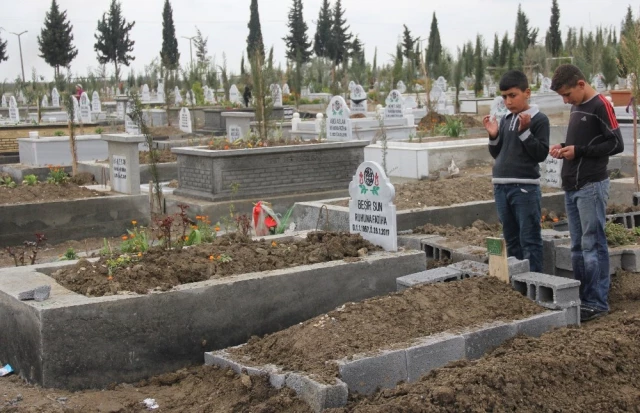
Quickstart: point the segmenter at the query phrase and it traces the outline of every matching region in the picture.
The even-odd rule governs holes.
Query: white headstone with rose
[[[179,128],[182,132],[187,133],[192,133],[192,125],[190,112],[188,108],[187,107],[183,107],[180,112],[179,124]]]
[[[326,128],[327,140],[338,141],[348,141],[352,140],[352,135],[350,115],[350,111],[343,97],[339,96],[334,96],[331,100],[326,110],[326,114],[327,118],[326,123]]]
[[[349,192],[351,199],[349,203],[349,228],[351,233],[359,233],[365,239],[376,245],[380,246],[388,251],[397,251],[397,236],[396,207],[393,203],[395,196],[395,189],[379,164],[375,162],[365,161],[358,167],[349,187]]]
[[[385,110],[385,118],[402,118],[404,115],[404,100],[400,91],[393,89],[388,95],[385,102],[386,105]]]

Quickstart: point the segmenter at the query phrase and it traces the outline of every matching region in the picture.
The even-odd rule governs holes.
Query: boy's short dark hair
[[[551,90],[556,91],[560,89],[565,86],[571,88],[575,87],[580,80],[586,81],[585,76],[577,66],[570,64],[561,64],[555,71],[554,75],[552,79]]]
[[[529,85],[527,77],[524,73],[518,70],[510,70],[503,75],[500,81],[499,85],[500,91],[506,91],[514,87],[519,89],[524,92],[529,88]]]

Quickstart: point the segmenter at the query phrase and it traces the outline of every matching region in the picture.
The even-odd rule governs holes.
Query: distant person
[[[245,107],[249,108],[249,103],[251,99],[252,96],[250,88],[248,85],[246,85],[244,91],[243,95],[243,99],[245,104]]]
[[[503,235],[506,243],[508,255],[520,260],[528,258],[532,272],[542,272],[543,264],[543,247],[541,233],[541,199],[539,163],[544,161],[548,155],[550,128],[548,117],[540,112],[537,106],[528,103],[531,93],[526,75],[522,71],[510,70],[501,78],[499,88],[506,107],[510,112],[498,123],[494,116],[488,115],[483,118],[483,124],[489,135],[489,152],[495,160],[493,171],[494,196],[499,219],[503,227]]]
[[[79,102],[81,96],[84,91],[81,84],[77,84],[76,87],[76,96]]]
[[[589,85],[580,69],[573,65],[566,64],[557,67],[552,80],[551,89],[563,97],[564,102],[572,105],[565,143],[553,145],[549,150],[552,157],[564,160],[561,173],[563,190],[565,190],[565,203],[571,239],[571,255],[573,272],[576,279],[580,281],[580,296],[581,302],[580,317],[583,322],[592,320],[607,313],[609,309],[608,296],[610,287],[609,256],[605,232],[606,208],[609,191],[609,181],[607,170],[609,156],[620,153],[625,149],[612,104]]]

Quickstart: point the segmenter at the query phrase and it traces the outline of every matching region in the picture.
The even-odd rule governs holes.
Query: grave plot
[[[400,381],[415,381],[431,370],[458,359],[475,359],[519,333],[538,335],[550,328],[563,326],[575,322],[566,311],[546,311],[495,278],[483,277],[457,282],[420,286],[387,296],[344,305],[324,315],[262,338],[252,338],[246,345],[206,354],[206,363],[232,368],[239,372],[246,368],[247,374],[269,374],[271,384],[277,387],[290,387],[316,411],[346,404],[348,393],[372,394],[379,387],[393,387]]]
[[[98,260],[38,265],[0,270],[0,326],[8,335],[0,349],[0,360],[6,360],[27,380],[44,386],[76,389],[104,386],[113,382],[133,381],[201,362],[203,352],[245,342],[253,335],[261,335],[282,329],[315,316],[345,303],[385,294],[395,290],[395,278],[424,269],[424,255],[419,252],[381,252],[356,235],[315,233],[303,239],[277,236],[259,242],[222,236],[213,243],[172,251],[151,251],[139,254],[120,255]],[[50,298],[42,302],[20,301],[19,294],[44,285],[51,286]]]

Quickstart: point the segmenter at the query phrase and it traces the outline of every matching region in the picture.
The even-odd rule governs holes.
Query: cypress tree
[[[59,76],[60,67],[69,67],[70,63],[74,60],[78,53],[77,49],[73,46],[72,42],[74,38],[72,31],[73,27],[67,19],[66,11],[60,11],[56,0],[52,0],[51,7],[45,16],[44,25],[37,39],[40,53],[39,57],[43,58],[47,64],[53,67],[55,72],[55,77]]]
[[[244,53],[242,53],[242,55],[240,65],[240,75],[243,76],[244,76],[246,72],[245,63]]]
[[[552,54],[553,57],[557,57],[560,53],[562,46],[562,42],[560,26],[560,11],[558,5],[557,0],[552,0],[551,16],[550,21],[550,26],[547,32],[546,37],[546,48],[548,52]]]
[[[482,37],[478,34],[476,38],[476,43],[474,56],[475,72],[475,82],[474,89],[477,96],[483,90],[483,86],[485,69],[483,59],[483,52]]]
[[[498,36],[496,32],[494,35],[494,42],[492,54],[491,59],[491,63],[494,67],[499,65],[500,57],[500,41]]]
[[[314,51],[317,57],[330,57],[329,50],[329,44],[331,40],[332,12],[330,8],[329,0],[323,0],[323,2],[319,14],[316,26],[316,32],[314,38]]]
[[[374,53],[372,67],[372,78],[374,79],[374,83],[377,78],[377,47],[374,48]]]
[[[251,0],[250,11],[250,19],[248,24],[249,32],[247,39],[247,56],[252,63],[253,61],[253,52],[256,51],[260,53],[260,62],[264,62],[265,56],[265,52],[262,34],[257,0]]]
[[[466,46],[465,63],[465,76],[471,76],[474,72],[475,63],[474,62],[474,47],[472,41],[468,41]]]
[[[351,44],[350,51],[350,56],[354,63],[356,62],[360,64],[360,65],[364,65],[365,61],[364,60],[364,47],[363,43],[359,39],[357,35]]]
[[[501,67],[505,67],[507,63],[509,56],[509,54],[511,47],[507,32],[505,32],[501,42],[500,49],[499,66]]]
[[[434,71],[440,61],[440,57],[442,53],[442,48],[438,26],[438,24],[435,12],[433,12],[432,20],[428,42],[426,59],[428,70],[429,68],[430,73]]]
[[[196,55],[198,63],[204,63],[208,60],[207,56],[208,52],[208,47],[207,45],[208,41],[208,37],[204,38],[201,31],[196,26],[196,35],[194,39],[193,39],[196,52]]]
[[[293,4],[288,15],[288,23],[289,33],[284,39],[286,46],[286,57],[291,61],[297,61],[298,57],[302,63],[306,63],[310,61],[311,55],[311,43],[309,40],[307,33],[308,27],[303,17],[303,9],[302,0],[293,0]]]
[[[564,45],[565,50],[570,56],[573,52],[573,46],[572,42],[573,36],[573,29],[570,27],[567,32],[567,36]]]
[[[521,10],[521,5],[518,6],[516,25],[515,28],[514,38],[514,42],[513,47],[519,52],[522,57],[529,45],[530,38],[529,25],[529,20],[525,13]]]
[[[402,44],[404,57],[408,59],[412,59],[414,50],[415,39],[413,38],[409,29],[406,25],[403,25],[404,29],[403,34],[403,40]]]
[[[178,69],[180,54],[178,50],[178,44],[175,32],[175,28],[173,18],[173,11],[169,0],[165,0],[163,11],[163,29],[162,33],[163,39],[162,44],[162,48],[160,53],[161,61],[168,69],[173,70]]]
[[[100,64],[105,64],[113,61],[115,68],[115,75],[116,83],[118,83],[120,72],[119,65],[123,64],[127,67],[135,57],[129,53],[133,51],[134,42],[129,37],[130,31],[136,22],[127,23],[121,12],[121,4],[116,0],[112,0],[108,12],[103,14],[102,20],[98,21],[97,32],[94,36],[96,40],[94,48],[97,53],[97,57]]]
[[[6,47],[7,41],[2,41],[1,37],[0,40],[0,62],[8,60],[8,56],[6,52]]]
[[[346,24],[346,20],[344,17],[345,11],[342,7],[341,0],[336,0],[336,2],[332,14],[333,18],[330,35],[329,52],[330,57],[336,66],[344,61],[345,61],[348,56],[348,52],[352,35],[348,32],[349,28]]]
[[[620,36],[621,38],[630,31],[633,30],[634,21],[633,14],[632,10],[630,5],[628,5],[627,11],[624,19],[621,26],[621,32]]]
[[[271,46],[267,60],[267,70],[269,71],[273,70],[274,49],[273,46]]]

